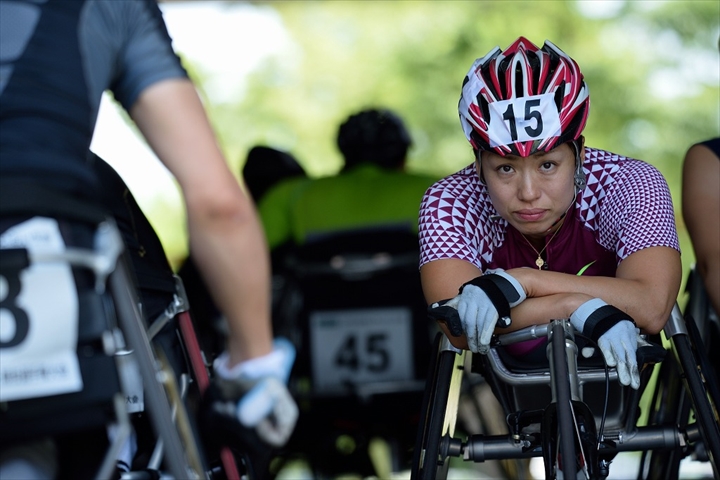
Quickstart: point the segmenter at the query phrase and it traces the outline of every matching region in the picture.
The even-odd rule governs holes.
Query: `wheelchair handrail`
[[[502,334],[497,336],[497,345],[508,345],[524,341],[532,340],[547,337],[550,326],[550,324],[543,324],[541,325],[533,325],[510,333]]]
[[[549,371],[518,373],[507,368],[500,357],[496,348],[491,348],[487,356],[490,366],[498,377],[510,385],[551,385],[551,376]],[[529,326],[510,333],[497,335],[495,339],[496,345],[508,345],[525,341],[547,337],[549,333],[551,324]],[[605,369],[577,370],[577,380],[579,385],[589,382],[601,381],[606,378]],[[616,369],[612,368],[608,371],[610,380],[616,380],[618,376]]]

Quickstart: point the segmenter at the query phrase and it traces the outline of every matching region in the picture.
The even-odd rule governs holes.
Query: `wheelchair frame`
[[[339,233],[295,249],[276,260],[278,284],[274,314],[276,332],[294,341],[298,354],[289,385],[301,411],[301,417],[292,438],[278,459],[284,462],[299,458],[306,462],[316,479],[342,475],[385,476],[408,469],[424,384],[424,377],[430,352],[433,323],[425,325],[417,321],[425,319],[420,280],[417,271],[417,239],[414,233],[403,231],[370,231]],[[313,358],[312,320],[321,320],[324,315],[350,315],[366,324],[378,316],[397,311],[408,320],[409,376],[393,379],[352,376],[349,381],[334,386],[315,368],[322,363]],[[388,340],[377,344],[372,356],[354,358],[378,361],[382,347],[397,351],[400,347]],[[379,438],[388,446],[383,453],[372,457],[370,443]],[[371,343],[358,340],[353,346],[363,350]],[[416,278],[417,284],[410,284],[409,277]],[[381,455],[383,462],[374,462]]]
[[[152,455],[143,470],[122,473],[121,480],[143,480],[153,478],[152,472],[163,478],[162,466],[166,466],[174,479],[208,479],[239,480],[247,473],[241,464],[228,447],[221,448],[217,466],[213,467],[207,464],[195,430],[189,418],[185,402],[188,396],[190,385],[195,384],[199,394],[203,394],[210,384],[210,377],[204,356],[198,341],[190,314],[190,308],[187,295],[182,280],[175,274],[176,291],[172,302],[163,313],[152,322],[147,329],[147,344],[155,354],[157,364],[160,369],[159,379],[165,388],[170,408],[170,422],[165,418],[154,422],[157,439]],[[186,357],[187,371],[180,374],[177,380],[172,370],[152,347],[152,341],[163,328],[174,319],[177,319],[176,334],[180,337]],[[168,451],[166,446],[169,439],[174,442],[179,441],[185,455],[181,457]],[[157,410],[156,399],[151,399],[151,404],[148,409],[151,419]],[[161,403],[160,414],[167,414],[163,410]],[[177,477],[178,470],[183,473]]]
[[[156,436],[155,449],[143,470],[121,473],[121,479],[172,478],[179,480],[222,478],[228,480],[240,480],[240,470],[231,451],[226,448],[221,451],[222,472],[209,469],[205,461],[202,448],[186,408],[185,399],[191,384],[196,384],[201,394],[209,384],[208,371],[196,338],[182,281],[176,275],[176,291],[173,300],[164,313],[147,328],[140,310],[134,283],[123,255],[124,245],[116,226],[112,220],[107,220],[96,226],[96,249],[69,247],[60,254],[38,254],[27,251],[29,263],[62,262],[76,268],[88,269],[94,273],[96,293],[103,294],[107,291],[112,304],[108,310],[115,313],[102,334],[102,349],[105,356],[113,357],[120,380],[120,390],[106,400],[110,404],[108,421],[116,426],[116,432],[105,454],[95,478],[102,480],[113,477],[118,454],[133,430],[124,398],[123,369],[137,368],[142,379],[145,408]],[[177,378],[164,357],[153,345],[152,340],[167,323],[177,317],[178,321],[177,331],[187,355],[188,370]],[[9,403],[23,404],[24,400]]]
[[[465,441],[453,435],[465,361],[462,357],[472,354],[454,348],[443,334],[438,334],[436,341],[437,353],[430,368],[423,406],[424,415],[418,434],[411,475],[412,480],[446,478],[451,457],[459,457],[466,461],[481,462],[491,460],[543,457],[547,478],[576,478],[580,470],[584,478],[599,479],[605,478],[614,455],[622,451],[649,451],[654,454],[655,468],[647,472],[639,472],[638,478],[653,478],[667,466],[668,451],[678,453],[683,457],[693,453],[708,459],[717,477],[720,458],[720,430],[718,426],[717,397],[712,394],[712,385],[708,385],[707,365],[703,366],[699,336],[692,336],[692,320],[688,334],[688,325],[676,304],[664,331],[670,343],[673,358],[664,360],[660,365],[673,365],[683,378],[684,405],[676,401],[657,423],[637,427],[640,391],[632,391],[625,404],[625,418],[613,425],[603,425],[604,417],[590,410],[582,395],[583,385],[593,381],[606,381],[606,389],[617,377],[616,369],[578,369],[577,352],[573,330],[568,320],[554,320],[550,324],[534,326],[495,337],[495,344],[483,362],[488,367],[483,374],[491,385],[550,385],[553,397],[545,409],[533,412],[513,411],[508,399],[499,398],[507,416],[509,433],[505,435],[471,435]],[[514,372],[505,365],[498,354],[497,346],[549,336],[547,351],[550,367],[548,371],[530,373]],[[558,462],[558,458],[577,458],[576,450],[581,453],[581,462]],[[671,375],[660,380],[657,388],[668,391],[671,387],[664,383]],[[690,408],[698,418],[693,423],[689,421]],[[600,437],[597,433],[598,425],[603,430]]]

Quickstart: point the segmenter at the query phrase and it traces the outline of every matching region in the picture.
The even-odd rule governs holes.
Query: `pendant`
[[[543,270],[542,269],[545,264],[545,261],[539,256],[538,257],[535,262],[535,263],[539,270]]]

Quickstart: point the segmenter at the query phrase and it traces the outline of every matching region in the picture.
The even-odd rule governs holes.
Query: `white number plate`
[[[316,391],[339,391],[343,386],[374,382],[411,380],[413,375],[411,313],[409,309],[400,307],[388,308],[314,312],[310,318],[313,384]]]
[[[32,264],[18,275],[0,276],[0,401],[8,401],[80,391],[83,387],[76,350],[78,329],[78,302],[76,289],[70,266],[66,263]],[[0,248],[27,248],[30,252],[61,253],[65,248],[56,220],[37,217],[9,229],[0,237]]]
[[[489,104],[490,113],[489,132],[491,146],[506,145],[519,141],[531,141],[559,136],[561,129],[558,111],[552,93],[533,96],[523,97],[511,100],[494,102]]]

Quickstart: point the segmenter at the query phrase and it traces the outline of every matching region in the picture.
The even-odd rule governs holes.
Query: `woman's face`
[[[509,155],[504,157],[489,151],[482,152],[481,161],[478,167],[482,171],[491,201],[500,215],[525,236],[539,238],[545,236],[553,224],[558,220],[574,201],[575,193],[574,181],[575,159],[573,150],[567,142],[548,152],[539,152],[528,157]]]

